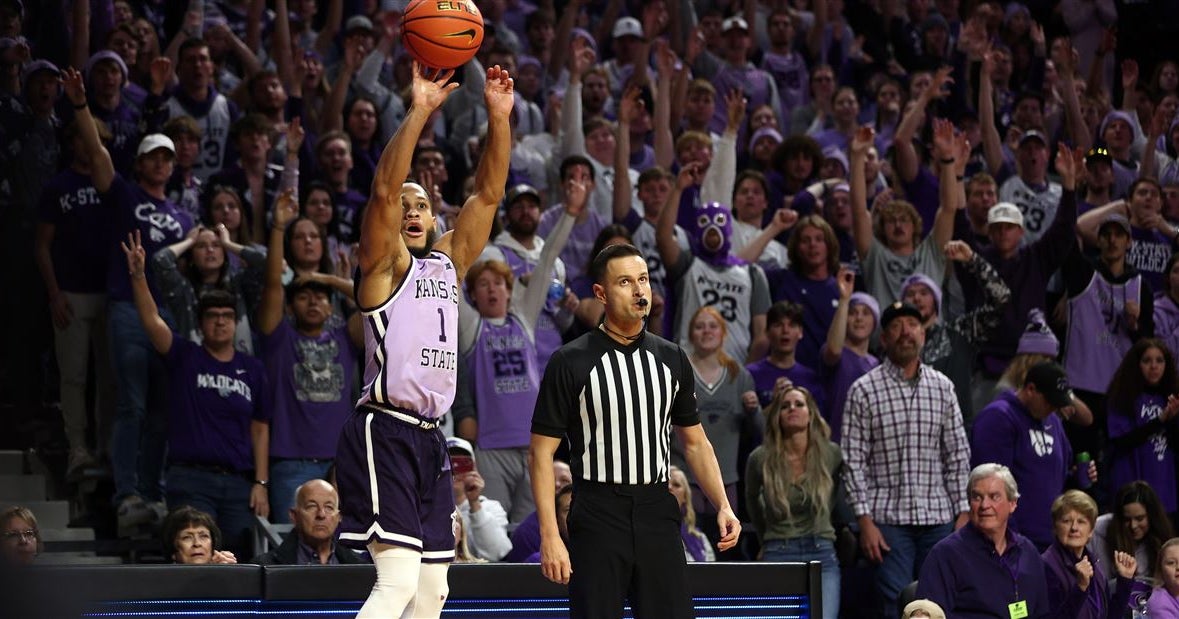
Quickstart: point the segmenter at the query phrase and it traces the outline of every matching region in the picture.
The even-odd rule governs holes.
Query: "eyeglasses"
[[[2,538],[7,542],[17,541],[22,542],[26,540],[35,541],[37,540],[37,531],[34,529],[27,529],[29,530],[17,531],[5,531]]]

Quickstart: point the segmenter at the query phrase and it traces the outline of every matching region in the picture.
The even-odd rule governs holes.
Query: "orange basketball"
[[[437,69],[450,69],[459,67],[475,56],[484,38],[484,19],[472,0],[412,0],[406,8],[402,20],[403,43],[408,52],[423,65]]]

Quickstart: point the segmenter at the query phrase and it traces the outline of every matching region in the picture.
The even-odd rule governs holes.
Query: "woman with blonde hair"
[[[777,386],[775,396],[766,411],[764,443],[752,452],[746,466],[746,504],[762,543],[764,561],[799,562],[819,561],[822,565],[822,606],[824,619],[835,619],[839,616],[840,570],[834,547],[835,532],[831,516],[838,500],[843,464],[840,448],[829,440],[830,431],[809,391],[782,381]]]
[[[678,502],[682,519],[681,526],[681,537],[683,541],[686,561],[711,562],[716,560],[714,549],[708,538],[696,525],[696,513],[691,501],[693,494],[686,475],[682,469],[673,465],[669,471],[669,490]]]
[[[0,512],[0,563],[12,565],[31,565],[43,549],[43,544],[36,518],[31,510],[25,507],[15,506]]]
[[[743,428],[756,425],[755,416],[760,410],[753,378],[749,371],[726,353],[727,322],[714,306],[703,306],[696,310],[689,322],[689,336],[688,357],[693,369],[697,407],[702,426],[715,451],[730,504],[737,505],[737,483],[740,477],[738,453]],[[693,507],[701,519],[702,529],[715,543],[719,538],[719,532],[716,528],[715,511],[702,492],[696,492]],[[677,440],[672,449],[673,463],[683,469],[686,463]]]
[[[1151,594],[1147,605],[1148,615],[1153,619],[1164,618],[1171,619],[1179,617],[1179,538],[1171,538],[1160,547],[1158,560],[1155,570],[1155,578],[1158,584]]]

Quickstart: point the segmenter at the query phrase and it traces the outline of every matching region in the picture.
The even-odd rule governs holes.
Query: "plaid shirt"
[[[849,389],[843,418],[842,445],[846,465],[845,480],[848,498],[856,516],[869,515],[878,523],[894,525],[935,525],[950,522],[961,512],[969,511],[966,488],[969,472],[970,450],[953,384],[947,377],[929,366],[920,364],[916,381],[906,380],[900,367],[884,358],[880,365],[857,380]]]

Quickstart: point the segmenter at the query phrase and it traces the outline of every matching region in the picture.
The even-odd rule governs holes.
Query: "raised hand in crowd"
[[[151,82],[150,89],[152,94],[161,96],[170,84],[173,78],[173,62],[166,56],[160,56],[151,61],[150,67],[150,74]]]
[[[68,67],[63,71],[60,80],[61,85],[64,93],[71,104],[76,107],[86,105],[87,101],[86,94],[86,89],[83,75],[78,71],[72,67]]]
[[[955,240],[947,243],[944,248],[944,253],[947,259],[956,262],[968,262],[973,258],[974,252],[967,242]]]
[[[748,100],[742,91],[734,89],[725,95],[727,118],[725,132],[728,133],[736,134],[745,121]]]

